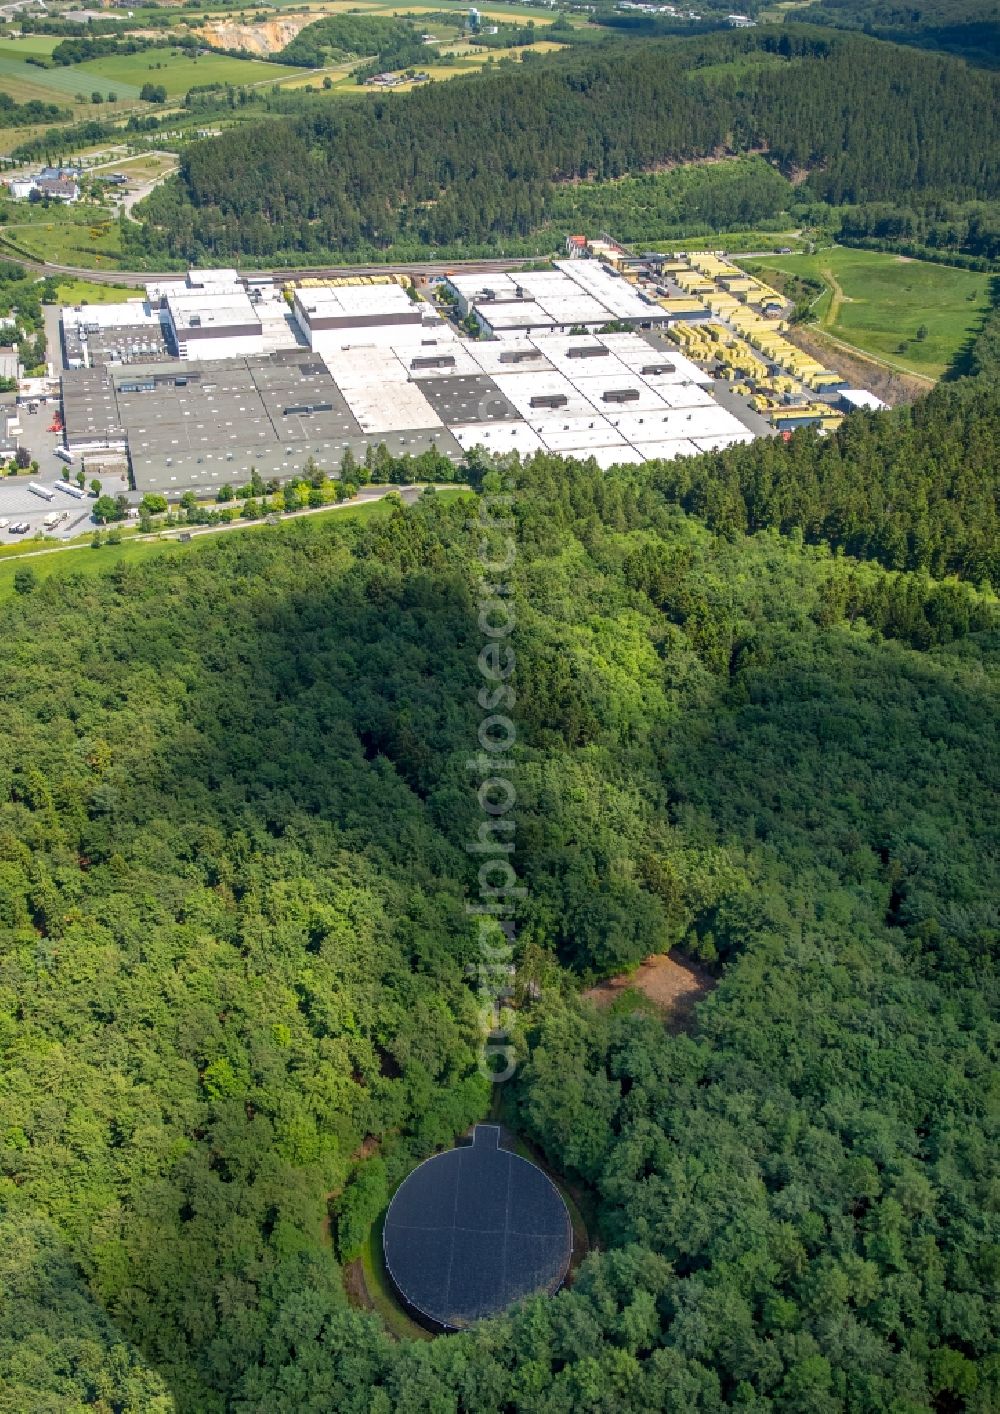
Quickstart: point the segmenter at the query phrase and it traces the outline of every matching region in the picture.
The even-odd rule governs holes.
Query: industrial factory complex
[[[630,266],[614,243],[579,244],[549,270],[506,274],[455,273],[422,281],[393,275],[285,282],[241,276],[234,270],[202,270],[148,284],[144,299],[63,310],[62,452],[89,472],[117,468],[137,493],[210,496],[258,475],[277,482],[299,474],[309,458],[335,476],[348,448],[360,461],[369,446],[383,443],[395,457],[432,448],[456,461],[477,445],[494,454],[547,452],[594,460],[602,467],[713,451],[809,422],[832,427],[852,403],[835,374],[782,367],[783,347],[802,358],[781,336],[779,297],[715,256],[708,275],[694,256]]]

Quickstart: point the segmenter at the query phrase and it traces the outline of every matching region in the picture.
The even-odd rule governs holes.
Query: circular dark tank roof
[[[405,1305],[437,1327],[456,1330],[501,1312],[517,1300],[539,1290],[555,1292],[566,1275],[572,1252],[572,1227],[564,1200],[551,1180],[533,1163],[499,1147],[500,1128],[483,1124],[475,1128],[472,1146],[457,1147],[426,1160],[405,1179],[390,1204],[384,1225],[383,1244],[387,1269]]]

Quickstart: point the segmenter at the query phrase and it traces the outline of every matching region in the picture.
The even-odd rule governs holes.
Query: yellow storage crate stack
[[[384,274],[360,276],[305,277],[288,282],[285,287],[286,290],[298,288],[334,288],[397,284],[404,288],[412,287],[413,281],[409,275],[394,272]]]
[[[700,300],[690,296],[682,296],[680,297],[660,297],[657,302],[667,312],[679,317],[700,313],[705,307]]]
[[[696,295],[704,295],[713,294],[716,288],[714,282],[696,271],[689,270],[676,273],[675,281],[686,293]]]
[[[692,267],[714,282],[722,277],[737,276],[741,273],[729,262],[722,259],[711,252],[690,252],[689,259]]]
[[[739,301],[730,295],[718,291],[707,296],[705,301],[710,309],[721,318],[730,319],[741,307]]]
[[[679,345],[687,357],[696,362],[707,363],[716,357],[718,345],[708,332],[712,326],[706,324],[694,325],[679,323],[669,326],[669,334]]]

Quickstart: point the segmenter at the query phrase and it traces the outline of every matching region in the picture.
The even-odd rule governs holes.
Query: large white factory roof
[[[480,445],[492,454],[515,451],[523,456],[542,451],[584,458],[593,454],[602,466],[694,453],[753,439],[743,423],[715,401],[700,370],[671,349],[661,350],[636,333],[561,336],[543,332],[516,338],[442,341],[429,345],[325,351],[324,360],[366,432],[445,425],[463,448]],[[509,405],[504,416],[483,418],[491,400],[481,386],[484,382]],[[415,360],[441,355],[431,367],[412,367]],[[481,277],[457,277],[478,282]]]
[[[567,275],[582,289],[594,297],[617,318],[633,321],[643,321],[662,314],[660,307],[642,298],[633,286],[600,262],[591,260],[556,261],[556,269]]]
[[[474,307],[478,318],[494,331],[521,328],[565,327],[577,324],[597,326],[619,320],[635,323],[664,320],[664,314],[659,306],[642,298],[631,285],[599,262],[587,260],[557,261],[554,270],[519,274],[452,275],[448,281],[466,304]]]
[[[673,365],[673,371],[658,375],[642,374],[655,386],[659,386],[659,380],[672,383],[691,382],[709,386],[713,377],[673,348],[655,349],[644,341],[629,333],[600,335],[600,340],[628,366],[640,370],[656,366]]]
[[[888,404],[869,391],[860,389],[845,389],[840,392],[841,400],[852,409],[856,410],[861,409],[875,411],[887,409]]]
[[[156,303],[164,296],[198,292],[202,296],[223,291],[240,292],[245,289],[237,271],[232,269],[190,269],[185,276],[176,276],[146,283],[147,298]]]
[[[347,317],[422,312],[410,299],[402,287],[395,284],[377,285],[323,286],[299,288],[295,293],[295,299],[307,316],[324,316]],[[428,313],[430,307],[424,306]]]
[[[259,316],[245,289],[240,285],[237,289],[223,289],[208,291],[187,290],[183,293],[169,293],[166,297],[167,308],[174,328],[178,335],[195,328],[210,328],[222,334],[224,330],[260,324]]]
[[[159,324],[159,312],[150,306],[148,301],[140,298],[116,303],[64,307],[61,311],[61,319],[65,328],[106,329]]]
[[[188,271],[187,282],[190,287],[207,290],[214,288],[231,288],[241,284],[241,278],[237,270],[229,268],[192,268]]]
[[[395,454],[436,446],[454,459],[477,444],[493,455],[540,453],[594,460],[602,467],[703,452],[751,440],[754,433],[712,397],[711,380],[680,354],[636,333],[557,335],[550,330],[495,340],[465,340],[441,320],[430,330],[378,316],[404,310],[419,321],[428,305],[413,303],[399,285],[320,287],[298,292],[313,309],[333,310],[348,322],[318,344],[294,318],[274,285],[250,297],[241,283],[207,282],[197,289],[187,280],[162,283],[156,301],[66,311],[67,317],[122,322],[123,340],[138,320],[150,325],[169,316],[192,348],[221,348],[238,341],[253,323],[261,349],[244,364],[207,353],[218,375],[175,386],[169,371],[151,374],[169,384],[170,400],[143,387],[118,389],[119,412],[127,413],[128,446],[137,483],[180,489],[232,479],[252,464],[282,475],[295,471],[300,450],[308,445],[316,456],[338,459],[348,444],[362,456],[366,445],[385,440]],[[569,277],[556,270],[530,276],[533,294],[562,288]],[[362,338],[365,316],[373,316],[376,339]],[[507,309],[536,303],[512,295]],[[349,334],[353,348],[338,343],[341,333]],[[313,350],[301,348],[307,334]],[[269,349],[286,349],[267,359]]]

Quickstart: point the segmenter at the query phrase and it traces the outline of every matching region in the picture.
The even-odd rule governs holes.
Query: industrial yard
[[[611,240],[571,239],[567,257],[542,270],[416,278],[404,275],[277,280],[225,270],[190,270],[185,277],[152,279],[143,297],[108,306],[74,306],[63,310],[61,391],[64,453],[86,473],[127,478],[130,495],[212,498],[257,476],[279,483],[298,476],[308,461],[335,475],[347,455],[360,462],[374,445],[399,458],[433,450],[456,464],[475,447],[491,455],[548,453],[592,460],[602,467],[712,452],[810,424],[829,430],[852,407],[875,407],[879,402],[810,359],[784,338],[784,302],[778,293],[713,253],[635,256]]]

